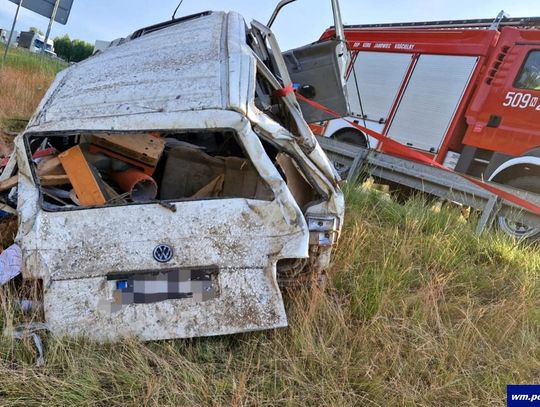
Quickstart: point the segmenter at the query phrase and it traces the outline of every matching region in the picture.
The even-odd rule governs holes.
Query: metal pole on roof
[[[339,40],[338,51],[338,57],[340,64],[340,69],[342,84],[345,88],[347,80],[346,72],[351,60],[351,56],[349,51],[348,44],[346,40],[345,31],[343,23],[339,0],[331,0],[334,20],[335,33],[335,37],[338,42]]]
[[[6,45],[5,51],[4,54],[0,68],[3,68],[4,65],[7,57],[8,52],[12,39],[19,13],[22,6],[23,0],[20,0],[17,6],[16,14],[15,14],[13,22],[8,41]]]
[[[273,24],[278,14],[283,7],[297,0],[281,0],[276,7],[270,19],[267,24],[267,27],[270,29]]]
[[[60,0],[56,0],[55,3],[51,17],[49,23],[44,41],[44,43],[42,49],[42,53],[43,55],[46,51],[47,47],[47,43],[49,38],[52,27],[52,25],[56,17],[60,2]]]
[[[344,28],[341,11],[340,7],[339,2],[338,0],[332,0],[332,7],[334,19],[335,32],[336,38],[337,39],[341,41],[346,41]]]

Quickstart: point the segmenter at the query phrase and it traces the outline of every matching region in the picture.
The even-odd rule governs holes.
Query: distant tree
[[[44,35],[44,33],[36,27],[33,27],[33,26],[29,28],[29,31],[36,33],[40,35]]]
[[[64,36],[60,37],[56,37],[54,40],[54,48],[57,55],[61,58],[69,62],[71,61],[72,50],[73,48],[71,38],[70,40],[69,35],[65,34]]]
[[[82,40],[74,39],[76,40],[71,40],[67,34],[65,36],[54,38],[54,43],[55,51],[59,57],[69,62],[79,62],[87,58],[93,54],[94,46]]]
[[[82,40],[72,40],[72,53],[71,62],[79,62],[87,58],[93,54],[94,46]]]

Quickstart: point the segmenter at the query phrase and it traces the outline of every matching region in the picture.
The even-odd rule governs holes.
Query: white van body
[[[327,268],[343,222],[344,202],[335,171],[303,120],[294,95],[283,96],[283,105],[295,122],[294,135],[272,116],[260,110],[256,97],[257,79],[263,77],[267,84],[282,87],[276,77],[287,80],[286,71],[272,77],[246,39],[255,29],[247,27],[242,17],[236,13],[208,12],[160,27],[142,30],[120,44],[61,72],[47,93],[26,129],[15,141],[19,172],[18,207],[20,225],[17,241],[23,252],[23,277],[42,281],[45,321],[53,334],[86,337],[106,342],[130,335],[146,340],[217,335],[287,326],[287,319],[277,277],[281,263],[288,263],[287,269],[301,268],[319,271]],[[181,132],[227,129],[235,133],[239,145],[273,195],[271,200],[239,198],[195,199],[93,207],[69,207],[52,210],[46,206],[31,155],[29,139],[91,134],[104,132],[126,134],[141,131]],[[174,291],[176,298],[144,303],[118,303],[119,278],[137,282],[138,275],[170,272],[185,276],[165,289]],[[172,249],[172,258],[166,262],[157,262],[153,252],[162,244]],[[288,172],[268,156],[268,144],[278,150],[280,159],[289,158]],[[310,185],[319,199],[300,203],[303,185]],[[273,58],[282,58],[279,50],[273,49]]]

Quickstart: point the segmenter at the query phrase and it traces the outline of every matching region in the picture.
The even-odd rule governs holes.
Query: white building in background
[[[10,30],[0,28],[0,43],[6,44],[8,40],[10,35]],[[19,36],[19,32],[14,30],[14,34],[12,38],[11,43],[10,45],[14,46],[17,45],[18,38]]]

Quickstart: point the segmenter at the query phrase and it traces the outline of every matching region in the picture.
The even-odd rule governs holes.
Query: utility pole
[[[19,13],[20,9],[22,6],[23,0],[20,0],[17,6],[16,14],[15,15],[10,33],[9,37],[4,54],[1,68],[4,66],[7,56],[12,39]]]

